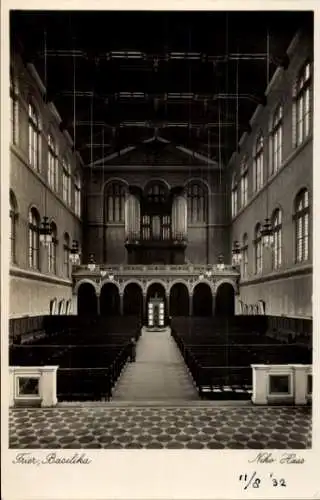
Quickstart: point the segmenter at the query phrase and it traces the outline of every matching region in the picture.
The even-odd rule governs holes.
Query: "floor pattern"
[[[143,448],[152,449],[276,449],[303,449],[311,447],[311,407],[276,407],[260,408],[251,406],[225,407],[152,407],[142,406],[132,407],[102,406],[100,407],[71,407],[11,409],[9,419],[9,448],[80,449],[84,448],[135,449]]]

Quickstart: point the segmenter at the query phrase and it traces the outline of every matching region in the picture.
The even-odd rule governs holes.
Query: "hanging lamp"
[[[47,206],[47,190],[45,187],[44,194],[44,209],[45,215],[44,215],[40,224],[39,235],[40,242],[44,247],[48,247],[52,242],[52,225],[49,221],[49,219],[46,214]],[[46,32],[44,32],[44,72],[45,94],[45,102],[47,105],[47,53],[46,36]]]
[[[73,266],[81,264],[80,263],[80,252],[79,245],[78,241],[74,240],[73,241],[72,246],[70,250],[70,259],[71,263]]]
[[[232,256],[232,261],[234,266],[239,266],[241,262],[242,258],[242,256],[240,244],[236,239],[233,243]]]
[[[94,259],[94,254],[90,254],[89,257],[89,261],[87,267],[90,272],[94,272],[96,268],[95,257]]]
[[[40,238],[40,242],[44,247],[48,247],[52,242],[52,226],[47,216],[44,216],[41,222],[40,227],[39,234]]]

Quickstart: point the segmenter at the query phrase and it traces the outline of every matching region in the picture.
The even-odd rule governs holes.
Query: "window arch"
[[[10,190],[10,208],[9,212],[10,222],[10,236],[11,250],[10,254],[11,262],[14,263],[16,262],[16,226],[18,214],[16,197],[15,196],[12,190]]]
[[[309,219],[310,211],[309,198],[309,194],[308,190],[304,188],[305,189],[300,190],[295,199],[294,213],[295,231],[295,250],[296,262],[301,262],[305,261],[309,259]]]
[[[255,228],[255,237],[254,241],[255,253],[255,273],[258,274],[262,272],[263,266],[262,242],[261,231],[261,225],[262,224],[258,223]]]
[[[74,187],[75,193],[74,191],[75,201],[75,212],[78,217],[81,217],[81,179],[79,174],[76,174],[74,180]]]
[[[311,114],[311,65],[308,60],[303,66],[299,72],[293,88],[293,143],[294,147],[299,146],[308,136],[310,132]]]
[[[57,247],[58,243],[57,236],[57,227],[56,225],[53,221],[51,224],[52,236],[52,240],[48,247],[48,269],[49,273],[57,274]]]
[[[255,144],[254,157],[253,183],[253,187],[254,193],[258,191],[262,188],[263,184],[263,180],[264,158],[264,137],[261,131],[258,136]]]
[[[40,172],[40,121],[39,114],[32,102],[29,102],[28,109],[28,119],[29,141],[29,163],[36,171]]]
[[[238,186],[236,178],[236,173],[234,173],[232,177],[232,181],[231,200],[231,205],[232,217],[234,217],[237,215],[238,207]]]
[[[64,275],[69,278],[70,278],[70,237],[68,233],[65,233],[64,236]]]
[[[208,202],[207,195],[207,190],[203,184],[197,183],[190,183],[187,187],[187,196],[188,218],[188,222],[192,224],[201,223],[207,223],[207,203]]]
[[[272,261],[273,269],[277,269],[281,266],[282,262],[282,212],[280,209],[276,209],[274,213],[272,218],[273,240],[273,244]]]
[[[18,144],[19,124],[19,92],[18,88],[17,77],[14,73],[14,68],[10,67],[10,98],[11,104],[10,108],[11,118],[11,140],[12,144]]]
[[[125,217],[125,185],[119,182],[112,182],[107,186],[106,195],[107,222],[116,223],[124,223]]]
[[[246,278],[248,275],[248,236],[246,232],[243,236],[242,243],[242,278]]]
[[[279,104],[276,109],[273,115],[271,125],[270,142],[270,146],[271,170],[271,174],[272,174],[278,171],[282,163],[282,148],[283,126],[283,105]]]
[[[51,188],[56,191],[58,190],[58,160],[57,147],[53,137],[50,133],[48,136],[48,182]]]
[[[240,200],[241,208],[245,206],[247,204],[248,200],[248,159],[246,155],[242,160],[241,164],[241,168],[240,189]]]
[[[39,238],[40,218],[39,212],[35,208],[31,208],[29,212],[29,267],[38,270],[40,267],[40,242]]]
[[[71,201],[71,168],[69,162],[64,158],[63,157],[62,164],[62,186],[63,198],[64,202],[68,205],[70,205]]]

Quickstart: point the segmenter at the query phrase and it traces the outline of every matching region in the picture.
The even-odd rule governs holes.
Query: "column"
[[[97,315],[100,316],[100,293],[96,295],[97,303]]]
[[[142,319],[142,323],[145,324],[147,316],[147,297],[146,293],[143,293],[143,306]]]
[[[119,294],[120,298],[120,315],[123,316],[123,293],[121,293]]]
[[[189,298],[189,316],[192,316],[193,314],[193,295],[194,294],[190,293]]]

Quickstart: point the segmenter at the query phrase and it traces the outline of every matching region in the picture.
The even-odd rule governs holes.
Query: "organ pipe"
[[[174,198],[172,206],[172,235],[173,239],[177,240],[181,240],[186,239],[187,235],[187,202],[185,196],[178,196]]]
[[[139,240],[140,238],[140,203],[137,197],[131,194],[126,196],[125,207],[125,227],[126,239],[130,241]]]

